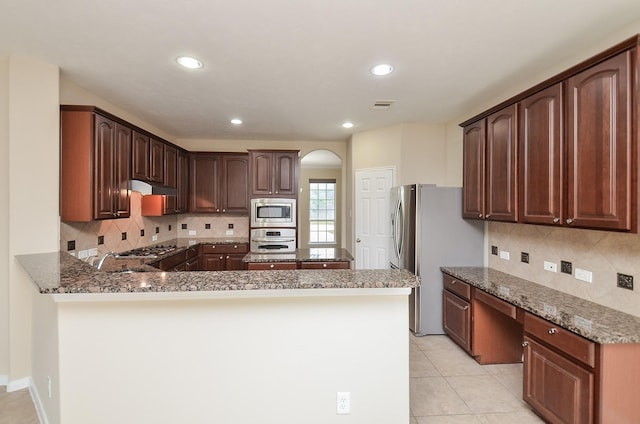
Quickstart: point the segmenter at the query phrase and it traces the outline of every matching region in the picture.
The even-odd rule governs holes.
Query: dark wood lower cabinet
[[[200,266],[200,270],[207,271],[225,271],[225,254],[203,254]]]
[[[443,323],[444,329],[451,339],[468,352],[471,352],[471,306],[470,302],[461,298],[450,292],[445,290],[443,293]]]
[[[584,424],[594,423],[593,411],[594,391],[594,374],[585,368],[545,347],[529,337],[525,337],[523,398],[542,416],[551,423]]]
[[[247,263],[247,270],[294,270],[298,268],[297,262],[261,262],[259,263]]]

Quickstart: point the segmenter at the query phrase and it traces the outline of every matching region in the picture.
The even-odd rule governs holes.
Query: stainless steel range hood
[[[171,188],[160,185],[150,184],[146,182],[138,180],[131,180],[131,190],[134,191],[139,192],[144,195],[149,195],[154,194],[176,196],[178,191],[174,188]]]

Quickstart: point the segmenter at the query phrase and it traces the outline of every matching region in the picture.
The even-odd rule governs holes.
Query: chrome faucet
[[[118,254],[114,252],[110,251],[106,253],[105,253],[103,257],[100,260],[97,265],[97,269],[100,270],[103,265],[105,261],[108,256],[112,256],[115,258],[119,257],[118,256]]]

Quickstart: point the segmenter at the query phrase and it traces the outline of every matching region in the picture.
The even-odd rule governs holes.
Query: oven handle
[[[282,239],[270,238],[266,239],[262,238],[254,238],[250,241],[262,243],[267,243],[272,242],[276,243],[295,242],[295,239],[288,239],[280,238]]]

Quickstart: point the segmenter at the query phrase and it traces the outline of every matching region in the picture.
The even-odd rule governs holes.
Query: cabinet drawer
[[[248,270],[293,270],[297,269],[297,262],[285,262],[269,263],[263,262],[261,263],[248,263]]]
[[[529,313],[525,313],[524,327],[525,333],[527,333],[583,363],[591,367],[595,367],[595,343],[560,327],[552,323]]]
[[[456,294],[461,297],[467,300],[470,300],[471,294],[471,286],[447,274],[443,274],[444,282],[444,289]]]
[[[248,253],[248,244],[205,244],[200,246],[203,254],[228,253]]]
[[[350,262],[338,261],[318,262],[312,261],[314,262],[302,262],[300,268],[303,269],[350,269]]]
[[[474,292],[474,299],[478,301],[482,302],[496,310],[516,320],[517,312],[517,307],[505,301],[485,292],[481,290],[476,289]]]

